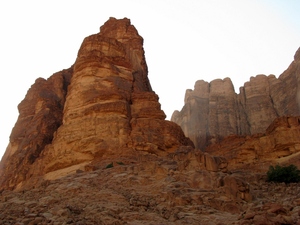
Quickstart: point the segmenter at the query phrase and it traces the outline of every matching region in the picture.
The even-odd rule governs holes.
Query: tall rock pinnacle
[[[164,155],[175,150],[181,146],[193,145],[191,141],[185,137],[181,129],[177,124],[165,120],[165,114],[160,108],[157,95],[152,90],[148,77],[148,72],[143,49],[143,39],[127,18],[119,20],[111,18],[100,28],[100,32],[85,38],[79,50],[75,64],[69,69],[55,74],[46,80],[39,78],[29,90],[25,98],[19,105],[20,114],[11,135],[9,145],[0,164],[1,174],[0,186],[6,188],[19,188],[41,176],[54,178],[69,171],[73,171],[87,165],[95,160],[103,160],[118,157],[133,156],[142,152],[160,155]]]

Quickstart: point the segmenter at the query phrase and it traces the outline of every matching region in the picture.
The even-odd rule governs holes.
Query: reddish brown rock
[[[62,123],[63,111],[67,90],[73,70],[72,66],[71,68],[54,74],[48,79],[38,78],[29,90],[24,100],[18,105],[19,116],[10,136],[10,142],[2,159],[0,165],[0,172],[2,185],[14,186],[14,183],[18,183],[28,178],[28,172],[45,147],[47,145],[51,143],[55,132]]]
[[[228,135],[252,135],[258,133],[263,133],[275,118],[282,116],[300,116],[300,49],[295,54],[294,60],[288,68],[277,78],[273,75],[266,76],[261,74],[253,77],[240,88],[240,93],[236,94],[230,79],[226,78],[223,80],[218,79],[211,82],[197,81],[193,90],[187,90],[185,97],[185,104],[181,111],[175,111],[172,116],[172,120],[181,126],[184,132],[194,143],[196,147],[204,150],[208,145],[213,144],[221,140]]]
[[[226,176],[223,181],[224,183],[225,193],[232,198],[236,200],[243,200],[249,202],[252,200],[252,197],[250,193],[250,185],[246,183],[246,182],[239,178],[234,176]]]
[[[246,202],[238,198],[240,191],[236,189],[230,192],[226,191],[230,186],[220,183],[220,177],[228,177],[234,183],[235,178],[231,175],[220,172],[212,172],[205,170],[198,170],[200,165],[197,161],[195,152],[189,147],[181,147],[178,151],[171,153],[167,156],[157,156],[153,154],[146,154],[140,155],[139,159],[128,161],[114,161],[102,166],[103,160],[98,164],[94,160],[94,169],[87,171],[79,171],[59,179],[49,180],[38,183],[32,188],[13,192],[5,190],[0,195],[0,224],[20,222],[24,223],[44,223],[48,221],[59,224],[67,223],[72,224],[122,224],[126,223],[143,224],[157,223],[166,224],[220,224],[225,220],[231,223],[237,220],[239,214],[243,212]]]
[[[175,123],[167,121],[158,101],[158,97],[152,89],[148,77],[148,72],[143,49],[143,40],[128,18],[117,20],[111,17],[100,29],[100,33],[85,38],[79,50],[76,61],[72,68],[54,75],[47,80],[37,80],[19,107],[20,116],[12,133],[9,145],[0,166],[5,169],[1,175],[1,187],[22,187],[29,178],[33,179],[51,172],[47,177],[57,178],[83,168],[94,160],[136,155],[139,152],[147,152],[159,155],[165,155],[183,145],[193,145],[192,141],[185,137],[180,127]]]
[[[228,169],[230,170],[243,169],[254,172],[266,172],[270,165],[283,164],[294,164],[300,168],[299,158],[300,156],[300,117],[279,117],[274,120],[272,124],[267,128],[265,133],[248,136],[230,136],[225,138],[219,143],[210,146],[205,150],[211,154],[223,156],[228,162]]]
[[[219,156],[213,156],[209,154],[205,153],[201,155],[201,162],[204,163],[205,167],[206,170],[215,172],[220,171],[227,172],[227,168],[228,164],[227,160],[223,157]]]
[[[166,156],[157,156],[153,154],[145,154],[129,161],[109,161],[105,164],[94,161],[94,169],[87,171],[78,171],[60,179],[48,180],[37,183],[35,187],[19,191],[11,191],[5,190],[0,193],[0,224],[50,223],[61,224],[67,223],[72,224],[93,224],[97,223],[116,224],[130,223],[141,224],[159,223],[164,224],[260,224],[295,224],[300,218],[299,214],[300,208],[300,187],[296,184],[283,184],[267,183],[262,179],[248,179],[256,176],[248,172],[228,174],[220,171],[216,172],[200,169],[204,165],[199,161],[198,152],[188,147],[182,147]]]
[[[255,157],[258,153],[262,159],[268,160],[275,155],[282,164],[297,159],[299,128],[299,117],[278,118],[265,133],[237,138],[236,134],[222,140],[226,145],[214,145],[216,152],[222,148],[224,155],[214,156],[196,149],[177,124],[164,120],[165,116],[158,101],[158,97],[152,90],[148,78],[141,38],[128,19],[118,20],[111,18],[101,29],[100,33],[86,38],[80,48],[76,62],[70,69],[59,72],[46,80],[38,79],[32,87],[19,107],[20,115],[12,133],[9,146],[1,163],[0,220],[0,224],[153,224],[295,224],[300,218],[300,187],[296,184],[281,184],[265,183],[265,174],[249,172],[251,168],[261,164]],[[208,98],[216,116],[225,108],[230,111],[232,107],[218,101],[222,84],[231,89],[232,83],[228,79],[213,82],[212,95]],[[234,117],[219,117],[214,123],[224,132],[229,125],[234,129],[232,122]],[[224,150],[224,146],[236,148],[243,147],[241,154]],[[223,94],[228,101],[234,99],[235,93]],[[206,136],[211,142],[218,141],[219,136]],[[253,162],[245,163],[247,157]],[[267,146],[274,146],[269,149],[263,149]],[[211,133],[218,132],[212,128]],[[237,166],[244,163],[244,167]]]

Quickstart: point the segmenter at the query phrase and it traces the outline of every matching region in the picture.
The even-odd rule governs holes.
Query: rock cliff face
[[[260,75],[253,77],[240,88],[240,93],[236,94],[230,78],[213,80],[209,83],[202,80],[196,82],[193,90],[187,90],[185,97],[185,104],[181,111],[175,111],[170,119],[181,126],[184,132],[194,143],[196,147],[203,150],[209,145],[217,142],[229,135],[249,135],[259,133],[263,133],[275,118],[282,116],[296,116],[300,115],[300,47],[294,56],[294,60],[288,68],[277,78],[273,75],[266,76]]]
[[[206,148],[206,152],[215,155],[220,155],[226,159],[228,163],[228,168],[230,171],[237,170],[246,170],[253,173],[267,171],[270,165],[283,164],[288,165],[293,164],[300,168],[300,116],[297,117],[278,117],[270,124],[263,134],[257,134],[249,136],[241,136],[233,135],[226,137],[221,141],[219,143],[210,145]]]
[[[26,179],[26,176],[32,165],[41,154],[45,147],[52,142],[55,131],[62,125],[63,110],[66,99],[67,89],[74,69],[72,68],[53,74],[48,80],[38,78],[28,91],[26,96],[22,102],[18,105],[19,117],[14,127],[10,136],[10,142],[1,161],[0,166],[1,185],[15,186],[15,182],[11,179],[22,180]]]
[[[69,69],[57,73],[46,80],[39,78],[31,88],[23,101],[19,105],[20,114],[11,135],[9,145],[0,164],[1,172],[1,182],[0,186],[12,188],[24,186],[26,182],[33,182],[34,178],[52,172],[51,177],[57,177],[83,167],[95,160],[126,156],[133,156],[140,152],[144,152],[160,155],[165,155],[176,150],[180,146],[193,146],[192,142],[185,137],[181,129],[177,124],[165,120],[165,114],[160,108],[157,95],[152,90],[147,75],[147,66],[145,60],[143,46],[143,39],[128,19],[117,20],[111,17],[100,29],[100,33],[85,38],[79,50],[75,64]]]
[[[186,104],[183,111],[190,113],[183,118],[185,132],[193,132],[198,135],[194,142],[199,145],[216,142],[225,135],[236,134],[223,138],[222,142],[211,144],[204,153],[194,147],[190,139],[186,138],[180,126],[173,122],[167,121],[148,79],[143,47],[143,40],[128,19],[117,20],[111,17],[100,29],[100,33],[85,38],[79,50],[77,59],[72,67],[52,75],[49,79],[37,79],[19,106],[20,114],[10,137],[10,142],[0,164],[0,224],[241,224],[296,224],[300,219],[300,187],[295,184],[280,184],[266,183],[266,171],[269,165],[291,163],[299,166],[300,134],[300,117],[278,117],[262,134],[243,136],[239,135],[260,132],[270,117],[298,112],[297,103],[300,98],[298,93],[299,51],[289,69],[280,78],[260,76],[251,79],[241,90],[241,94],[235,94],[230,79],[216,80],[209,84],[203,81],[197,81],[194,91],[187,91]],[[177,111],[173,117],[179,119],[182,114]],[[201,104],[202,110],[193,110]]]

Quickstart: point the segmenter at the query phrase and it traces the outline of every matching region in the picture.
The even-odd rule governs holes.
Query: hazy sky
[[[128,17],[144,39],[144,46],[149,72],[149,78],[153,89],[159,96],[162,107],[169,120],[174,110],[182,108],[186,89],[193,89],[195,81],[202,79],[208,81],[218,78],[230,77],[235,85],[236,90],[253,76],[260,74],[274,74],[278,77],[288,66],[292,62],[294,54],[300,46],[300,0],[294,0],[148,0],[105,0],[93,0],[78,1],[74,0],[30,1],[16,1],[12,0],[0,2],[0,23],[1,27],[0,44],[1,76],[0,145],[0,157],[4,152],[9,140],[9,136],[18,116],[17,106],[24,97],[27,91],[38,77],[47,78],[56,72],[70,67],[74,62],[81,43],[86,36],[99,32],[99,27],[110,17],[123,18]]]

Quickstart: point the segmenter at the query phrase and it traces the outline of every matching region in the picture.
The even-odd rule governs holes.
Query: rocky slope
[[[275,118],[282,116],[300,116],[300,47],[294,56],[294,60],[288,68],[277,78],[273,75],[266,76],[261,74],[253,77],[240,88],[240,93],[236,94],[230,78],[220,79],[214,80],[209,83],[202,80],[197,81],[193,90],[187,90],[185,97],[185,104],[181,111],[175,111],[170,119],[181,126],[184,132],[194,143],[197,148],[204,150],[209,145],[217,142],[229,135],[250,135],[258,133],[263,133]]]
[[[217,163],[222,159],[186,149],[181,149],[166,156],[161,157],[148,154],[130,161],[110,161],[95,164],[85,171],[79,170],[75,173],[58,179],[42,181],[34,187],[20,191],[13,191],[5,190],[0,193],[0,224],[30,225],[37,224],[73,224],[92,225],[97,224],[102,225],[129,224],[133,225],[152,224],[197,224],[220,225],[235,224],[239,225],[252,224],[299,224],[300,218],[300,185],[292,184],[288,185],[282,184],[265,183],[265,174],[253,174],[246,172],[240,172],[230,173],[226,172],[226,165]],[[209,170],[211,165],[216,170]]]
[[[300,168],[300,117],[279,117],[274,120],[266,130],[264,133],[246,136],[241,136],[233,135],[226,137],[221,141],[219,143],[213,144],[207,147],[206,152],[215,155],[220,155],[226,159],[228,163],[228,168],[230,171],[239,170],[248,171],[251,173],[267,171],[270,165],[282,164],[287,165],[293,164]]]

